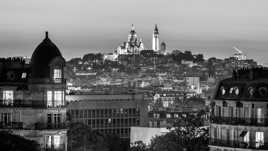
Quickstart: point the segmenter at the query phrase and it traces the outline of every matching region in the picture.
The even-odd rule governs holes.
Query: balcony
[[[54,129],[67,129],[67,125],[64,123],[57,123],[59,124],[51,123],[53,124],[47,123],[35,123],[35,129],[38,130]]]
[[[46,106],[44,102],[40,100],[13,100],[13,102],[11,103],[5,104],[7,103],[2,103],[5,101],[1,100],[0,101],[0,107],[25,107],[40,108],[45,108]]]
[[[237,148],[254,149],[267,150],[268,148],[268,143],[263,143],[263,145],[258,145],[258,148],[256,144],[256,142],[249,142],[249,143],[241,141],[228,140],[214,139],[210,139],[209,144],[209,145],[218,146],[226,147]]]
[[[23,122],[10,122],[6,123],[4,122],[0,122],[0,129],[23,129]]]
[[[219,124],[238,125],[253,126],[268,126],[268,118],[246,118],[230,117],[223,117],[217,116],[213,116],[210,118],[210,122],[212,123]]]
[[[50,106],[47,106],[45,102],[42,100],[13,100],[13,102],[11,103],[5,104],[7,103],[3,103],[3,100],[0,100],[0,108],[3,107],[23,107],[38,108],[63,108],[67,106],[65,105],[59,105],[54,107]]]

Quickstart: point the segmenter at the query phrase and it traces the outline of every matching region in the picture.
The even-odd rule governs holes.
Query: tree
[[[206,113],[205,111],[201,111],[197,113],[189,113],[183,114],[181,115],[179,120],[174,124],[176,128],[175,127],[175,131],[174,131],[179,138],[179,143],[182,147],[183,148],[188,151],[193,151],[202,150],[203,148],[207,149],[208,139],[208,132],[207,128],[203,127],[204,125],[204,116]]]
[[[128,150],[131,151],[149,151],[149,148],[145,145],[147,144],[145,144],[141,141],[137,141],[133,144],[130,145],[132,145],[130,149]]]
[[[16,135],[9,133],[11,132],[1,131],[0,134],[0,149],[4,151],[38,151],[40,148],[38,143],[34,141],[26,139],[23,137]]]
[[[195,62],[204,62],[204,59],[203,54],[199,54],[195,55]]]
[[[88,126],[82,123],[71,123],[68,132],[68,150],[77,151],[108,151],[108,144],[106,143],[104,135],[101,134],[96,131],[92,131]]]
[[[181,151],[204,151],[208,150],[208,129],[204,127],[203,126],[204,116],[207,112],[201,111],[197,113],[189,113],[181,114],[180,118],[179,119],[174,125],[175,129],[165,135],[161,136],[158,136],[153,139],[151,143],[150,148],[152,151]]]
[[[128,148],[129,144],[125,145],[125,144],[121,142],[120,138],[116,135],[106,135],[101,133],[97,131],[92,130],[90,127],[82,123],[71,123],[69,127],[68,134],[68,150],[75,151],[122,151],[127,150],[126,147],[127,146]]]
[[[127,150],[124,148],[126,148],[130,145],[129,144],[125,144],[121,141],[119,136],[111,134],[109,134],[105,136],[106,141],[108,145],[109,151],[123,151]]]

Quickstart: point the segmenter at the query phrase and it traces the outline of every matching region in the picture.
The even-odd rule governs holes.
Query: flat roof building
[[[67,109],[70,116],[70,122],[80,122],[86,124],[94,130],[96,130],[104,134],[113,134],[118,135],[121,139],[125,139],[129,141],[130,135],[130,126],[147,126],[147,104],[144,100],[143,94],[118,94],[120,95],[112,94],[105,95],[105,94],[94,95],[90,94],[91,95],[83,94],[75,94],[73,95],[67,95],[66,99],[69,103]]]

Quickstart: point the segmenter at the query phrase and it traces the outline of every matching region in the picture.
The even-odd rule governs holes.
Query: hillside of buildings
[[[128,91],[128,89],[153,90],[153,89],[174,90],[180,90],[185,83],[186,76],[189,82],[193,84],[187,85],[200,95],[203,90],[203,92],[214,86],[216,82],[224,78],[231,76],[234,69],[243,68],[249,68],[258,66],[257,62],[252,59],[240,59],[236,56],[223,59],[215,58],[216,57],[205,59],[204,54],[194,54],[190,51],[185,51],[175,50],[167,54],[159,54],[152,50],[144,50],[137,54],[118,55],[116,58],[110,59],[107,54],[95,53],[97,54],[92,53],[86,54],[80,58],[73,58],[67,61],[65,74],[69,88],[78,89],[87,89],[97,91],[106,91],[110,93],[114,91]]]

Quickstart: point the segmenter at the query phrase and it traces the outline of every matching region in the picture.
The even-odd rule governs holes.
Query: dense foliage
[[[16,135],[10,133],[5,131],[1,131],[0,134],[0,149],[3,151],[39,151],[39,144],[37,142],[23,138],[23,137]]]
[[[146,147],[144,147],[143,143],[139,141],[138,145],[134,145],[130,150],[131,151],[208,151],[208,129],[205,127],[203,127],[204,118],[205,112],[202,111],[195,114],[190,113],[186,114],[182,114],[179,119],[174,125],[174,129],[165,135],[157,136],[152,139],[150,145]]]
[[[68,150],[75,151],[121,151],[126,150],[126,145],[122,143],[119,137],[115,135],[105,135],[93,130],[89,127],[86,125],[82,123],[71,123],[68,132]]]

